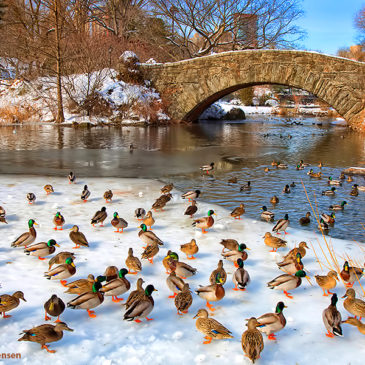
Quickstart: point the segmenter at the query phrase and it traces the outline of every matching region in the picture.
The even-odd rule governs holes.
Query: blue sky
[[[305,14],[297,24],[307,31],[307,37],[303,42],[305,48],[309,50],[320,51],[329,54],[335,55],[338,49],[342,47],[347,47],[356,44],[356,39],[357,33],[354,27],[354,17],[358,10],[365,6],[365,0],[302,0]]]

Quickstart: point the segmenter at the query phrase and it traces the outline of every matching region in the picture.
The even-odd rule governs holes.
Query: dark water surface
[[[203,191],[202,199],[222,205],[230,209],[244,201],[247,216],[259,219],[261,206],[265,205],[274,212],[276,220],[288,212],[292,227],[299,226],[298,220],[310,209],[301,184],[302,179],[313,201],[315,192],[320,213],[329,213],[328,205],[339,204],[343,199],[349,203],[344,212],[336,212],[336,222],[329,235],[336,237],[365,242],[365,232],[361,224],[365,224],[365,192],[360,192],[358,197],[351,197],[349,193],[353,184],[345,182],[339,187],[334,198],[321,196],[321,191],[328,188],[326,179],[310,179],[306,174],[310,168],[296,172],[295,167],[300,159],[311,164],[315,171],[320,171],[317,166],[320,160],[324,165],[322,172],[325,177],[332,176],[337,179],[344,168],[351,166],[365,166],[365,136],[322,120],[323,125],[312,125],[320,121],[314,119],[302,119],[304,126],[288,125],[284,119],[263,116],[240,122],[202,122],[198,124],[154,127],[118,127],[72,128],[43,125],[0,127],[0,174],[29,174],[66,176],[71,169],[79,176],[102,176],[152,178],[173,183],[182,190],[198,188]],[[200,173],[199,165],[215,162],[216,168],[212,177]],[[270,164],[273,159],[282,161],[290,166],[287,170],[273,169]],[[282,194],[283,186],[294,181],[297,185],[290,194]],[[239,192],[239,185],[251,180],[252,188],[250,192]],[[275,208],[268,202],[275,193],[281,201]],[[227,184],[230,177],[238,177],[239,184]],[[364,178],[354,178],[359,185],[365,185]],[[136,148],[131,154],[128,146],[133,143]],[[306,229],[315,230],[314,220]],[[267,173],[263,172],[266,165],[272,170]]]

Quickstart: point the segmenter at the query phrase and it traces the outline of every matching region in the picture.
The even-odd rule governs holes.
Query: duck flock
[[[217,248],[220,243],[222,250],[218,256],[203,243],[206,237],[215,234],[214,229],[220,219],[230,220],[235,224],[240,224],[245,211],[244,203],[237,207],[226,217],[218,218],[214,210],[210,209],[203,215],[199,210],[198,200],[204,193],[197,189],[173,196],[174,185],[170,183],[161,187],[160,195],[150,207],[142,206],[136,197],[133,222],[125,220],[126,212],[114,199],[118,194],[109,189],[103,195],[106,204],[94,213],[84,217],[85,222],[73,222],[67,229],[68,240],[74,244],[72,251],[64,251],[53,237],[42,242],[37,237],[37,216],[29,217],[27,231],[8,244],[19,256],[26,255],[44,265],[43,279],[57,282],[64,287],[66,296],[61,297],[51,292],[44,304],[44,322],[55,319],[54,324],[45,323],[23,330],[18,340],[40,343],[42,349],[52,353],[56,351],[49,348],[50,343],[62,340],[65,331],[77,331],[77,323],[71,328],[60,319],[66,310],[84,310],[91,319],[99,320],[95,309],[104,304],[108,296],[112,301],[122,307],[122,320],[138,323],[141,327],[151,322],[155,304],[154,295],[160,290],[145,274],[146,266],[161,267],[166,273],[165,284],[171,295],[167,298],[158,300],[173,300],[177,318],[189,315],[193,302],[199,301],[201,308],[193,313],[196,329],[204,335],[203,344],[212,344],[217,340],[234,339],[233,332],[214,317],[222,310],[229,286],[239,295],[250,295],[250,286],[258,284],[248,268],[251,256],[249,243],[240,243],[226,232],[227,238],[216,240]],[[308,249],[313,250],[306,241],[296,242],[295,247],[288,251],[287,230],[290,225],[288,214],[274,223],[274,214],[263,205],[260,219],[273,224],[270,230],[262,233],[261,243],[264,250],[271,248],[272,255],[268,254],[270,265],[278,267],[278,275],[266,281],[266,290],[273,289],[282,293],[282,300],[278,301],[273,312],[245,316],[246,326],[241,332],[242,355],[246,356],[253,362],[259,359],[267,341],[279,341],[275,334],[285,329],[287,322],[284,312],[293,297],[293,292],[301,286],[305,277],[311,285],[317,285],[329,299],[327,308],[323,308],[322,316],[324,333],[328,338],[343,337],[342,324],[354,325],[361,334],[365,334],[365,324],[360,321],[365,315],[365,301],[357,297],[353,285],[361,287],[360,280],[364,273],[364,265],[355,266],[355,262],[364,262],[364,257],[348,257],[340,265],[335,257],[331,265],[327,263],[328,272],[324,274],[321,263],[317,256],[318,272],[320,265],[322,275],[313,275],[316,284],[312,284],[304,266]],[[77,279],[79,251],[93,250],[92,240],[80,228],[81,224],[90,224],[96,229],[114,229],[124,246],[128,245],[128,256],[116,258],[120,266],[108,265],[104,272]],[[175,204],[176,198],[187,203],[174,225],[167,228],[173,230],[178,243],[180,229],[193,229],[196,236],[186,243],[176,244],[166,243],[159,233],[159,225],[169,216],[169,205]],[[0,313],[4,320],[13,321],[16,317],[17,307],[20,311],[27,296],[27,290],[20,281],[17,292],[0,294]],[[199,271],[199,256],[207,253],[216,267],[213,271],[200,273],[206,278],[206,285],[193,287],[191,281]],[[68,177],[68,183],[73,184],[80,194],[79,201],[84,207],[91,204],[93,193],[86,184],[80,192],[75,174],[71,172]],[[67,213],[58,211],[51,214],[54,232],[63,231],[68,222]],[[9,226],[2,225],[3,244],[7,235],[6,228],[14,223],[4,203],[0,210],[0,222]],[[317,216],[319,229],[324,232],[335,223],[335,214]],[[344,321],[337,307],[338,295],[332,291],[342,283],[344,288],[340,288],[344,309],[351,315]],[[329,189],[323,191],[322,195],[331,195],[343,182],[328,178]],[[136,230],[135,239],[144,245],[123,241],[123,233],[132,229]],[[63,188],[48,184],[43,187],[46,197],[55,194]],[[29,207],[36,206],[38,201],[35,193],[31,192],[26,195]],[[214,169],[214,163],[201,167],[203,174],[210,174]],[[345,209],[346,200],[330,207],[333,211]],[[302,225],[310,223],[312,213],[308,213],[299,220]],[[307,173],[314,178],[321,178],[322,173],[311,170]],[[355,184],[350,195],[356,195],[363,188]],[[251,189],[251,182],[240,187],[242,191]],[[303,169],[308,166],[301,160],[296,169]],[[287,168],[284,164],[273,162],[272,165],[278,168]],[[278,205],[279,197],[273,196],[270,202]],[[6,263],[1,262],[0,271],[6,272]],[[286,185],[282,193],[290,193],[290,185]],[[138,276],[133,289],[130,278]],[[180,259],[182,255],[186,255],[186,262]],[[117,213],[117,205],[124,214]],[[277,250],[283,251],[283,255],[278,255]],[[126,293],[126,301],[120,297]],[[137,248],[141,255],[134,254]],[[328,255],[336,256],[332,250]],[[141,191],[138,198],[144,198]],[[277,260],[270,260],[271,255]]]

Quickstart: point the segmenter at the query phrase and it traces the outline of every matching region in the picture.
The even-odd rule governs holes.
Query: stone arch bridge
[[[225,95],[245,87],[266,84],[280,84],[305,90],[313,94],[333,107],[349,124],[354,129],[365,131],[365,63],[317,53],[304,51],[270,50],[247,50],[228,52],[171,63],[157,64],[141,64],[146,79],[152,80],[153,85],[168,102],[168,107],[170,115],[177,120],[195,121],[208,106]]]

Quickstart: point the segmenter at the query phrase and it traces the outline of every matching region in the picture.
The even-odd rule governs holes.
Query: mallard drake
[[[306,217],[302,217],[299,219],[299,223],[302,225],[306,225],[310,224],[311,219],[310,221],[311,213],[309,212],[307,212],[305,216]]]
[[[340,177],[339,175],[339,179],[340,179],[344,180],[346,177],[344,173],[345,172],[341,172]]]
[[[197,269],[183,262],[179,261],[178,255],[174,252],[173,252],[169,255],[171,259],[167,261],[170,271],[175,271],[177,275],[183,279],[185,279],[192,276],[196,274],[197,270]]]
[[[73,331],[73,329],[69,328],[66,323],[60,322],[55,325],[47,324],[43,324],[39,326],[34,327],[28,330],[23,330],[24,335],[17,341],[26,341],[35,342],[40,344],[42,349],[46,349],[50,353],[55,353],[55,350],[50,350],[46,343],[56,342],[63,338],[63,331]]]
[[[143,221],[143,225],[144,224],[149,227],[149,230],[153,230],[152,229],[153,224],[154,226],[155,220],[152,215],[152,212],[150,211],[148,211],[146,216],[145,217]]]
[[[153,243],[147,246],[141,256],[142,259],[147,259],[152,265],[153,263],[153,258],[158,254],[159,250],[159,246],[157,242],[153,242]]]
[[[274,205],[278,203],[279,203],[279,198],[277,196],[273,196],[270,200],[270,203]]]
[[[95,228],[95,224],[100,223],[100,226],[104,226],[103,222],[107,217],[106,207],[102,207],[101,210],[98,210],[91,219],[91,223]]]
[[[229,179],[228,178],[228,183],[237,183],[238,181],[237,177],[233,177]]]
[[[287,169],[288,167],[288,165],[284,163],[279,163],[277,166],[278,168],[283,169]]]
[[[85,247],[89,247],[89,244],[85,236],[82,232],[79,231],[79,227],[76,225],[74,225],[71,229],[71,231],[69,235],[70,239],[75,243],[75,247],[72,248],[77,249],[81,247],[81,246]]]
[[[114,212],[113,217],[112,221],[111,219],[111,225],[115,228],[118,230],[113,232],[117,233],[123,233],[125,228],[129,227],[128,226],[128,222],[124,219],[120,217],[119,216],[118,212]],[[121,228],[121,232],[120,230]]]
[[[0,296],[0,314],[2,314],[4,319],[9,317],[10,319],[11,315],[6,315],[6,312],[8,312],[13,309],[14,309],[19,306],[20,302],[20,298],[21,299],[26,302],[26,300],[22,291],[17,291],[12,295],[4,294]]]
[[[311,165],[309,163],[305,163],[303,160],[299,160],[301,161],[299,162],[301,166],[305,167],[309,167]]]
[[[68,176],[69,184],[77,182],[76,181],[76,175],[71,171]]]
[[[293,298],[288,291],[296,288],[300,286],[302,282],[302,277],[306,277],[309,282],[309,279],[305,272],[306,271],[301,270],[297,272],[296,271],[295,275],[285,274],[279,276],[267,283],[267,285],[270,289],[281,290],[282,290],[287,297],[292,299]]]
[[[209,317],[208,311],[204,309],[199,309],[197,313],[193,318],[193,319],[197,318],[196,323],[196,328],[202,333],[206,335],[205,338],[208,341],[204,341],[203,344],[207,344],[211,343],[212,339],[224,339],[233,338],[230,331],[220,323],[214,319]]]
[[[358,196],[358,185],[356,184],[354,184],[351,191],[350,190],[350,195],[353,196]]]
[[[107,190],[104,194],[103,197],[104,198],[106,203],[111,203],[112,201],[113,196],[113,192],[111,190]]]
[[[44,305],[45,313],[45,321],[49,320],[52,318],[47,316],[48,313],[50,316],[57,317],[55,323],[57,323],[61,322],[59,318],[60,316],[63,312],[65,308],[65,303],[57,295],[53,294],[50,299],[47,300]]]
[[[336,336],[341,336],[342,338],[342,332],[341,323],[342,319],[341,314],[337,309],[336,305],[338,300],[337,296],[338,295],[334,293],[331,298],[331,304],[323,311],[322,316],[322,317],[325,327],[327,330],[326,336],[332,338]]]
[[[138,220],[143,220],[145,216],[146,212],[145,209],[141,208],[137,208],[135,211],[135,216],[137,219]]]
[[[92,287],[92,291],[86,292],[78,296],[69,302],[67,303],[67,307],[73,309],[86,309],[88,313],[89,317],[94,318],[96,317],[95,312],[90,310],[96,307],[103,303],[104,299],[104,294],[99,290],[102,288],[102,284],[99,282],[95,282]]]
[[[322,191],[322,195],[327,196],[334,196],[335,194],[336,188],[334,187],[330,188],[332,189]]]
[[[128,274],[128,270],[124,268],[120,270],[119,270],[117,278],[109,281],[105,284],[104,284],[100,290],[100,291],[104,293],[105,296],[112,296],[112,301],[117,303],[123,300],[123,298],[118,298],[118,295],[122,295],[130,289],[130,283],[125,277],[126,274]]]
[[[238,246],[238,250],[229,250],[231,251],[221,253],[222,256],[229,261],[233,262],[235,265],[236,266],[237,265],[237,261],[238,259],[242,259],[243,261],[247,260],[248,255],[246,251],[245,252],[246,248],[248,250],[250,249],[243,243]]]
[[[150,314],[154,307],[154,301],[152,295],[153,291],[157,291],[153,285],[148,285],[145,290],[143,296],[134,300],[124,315],[124,320],[132,321],[133,320],[138,323],[142,321],[138,318],[145,318],[149,321],[154,319],[146,317]]]
[[[274,220],[274,213],[270,211],[268,211],[266,206],[262,206],[262,212],[260,218],[266,221],[270,221]]]
[[[294,183],[293,181],[290,185],[290,187],[294,188],[295,187],[296,187],[295,181]]]
[[[215,309],[209,302],[216,301],[223,299],[225,295],[225,291],[223,285],[222,286],[223,279],[221,278],[219,273],[218,272],[215,279],[215,283],[207,286],[201,286],[197,289],[195,291],[202,299],[206,300],[206,306],[212,311],[216,310]]]
[[[353,317],[349,317],[348,319],[342,322],[342,323],[346,323],[354,326],[358,328],[359,332],[365,335],[365,324],[363,323],[358,319]]]
[[[237,241],[233,239],[222,239],[220,242],[220,243],[223,247],[222,251],[223,253],[225,249],[232,250],[238,250],[238,247],[239,245]]]
[[[27,193],[26,197],[28,201],[29,204],[31,204],[35,203],[36,199],[36,195],[33,193]]]
[[[89,198],[91,193],[90,192],[87,185],[85,185],[83,190],[81,194],[81,200],[85,203],[86,203],[88,198]]]
[[[127,311],[134,301],[143,297],[145,292],[142,285],[143,285],[144,281],[142,278],[138,278],[136,285],[136,290],[135,290],[130,293],[128,298],[124,304],[124,305],[126,308]]]
[[[173,183],[169,183],[171,184],[164,185],[161,189],[162,190],[160,190],[162,194],[170,193],[174,187]]]
[[[364,268],[350,267],[348,261],[345,261],[344,266],[343,264],[343,269],[340,273],[340,275],[344,282],[347,287],[352,287],[355,281],[359,281],[361,277],[362,277],[364,273]]]
[[[299,164],[296,166],[296,170],[303,170],[304,168],[305,167]]]
[[[128,256],[126,260],[125,259],[126,266],[127,266],[129,270],[128,273],[131,274],[138,274],[142,269],[142,265],[140,261],[137,257],[133,256],[133,249],[131,248],[129,248],[128,252]]]
[[[353,179],[350,175],[348,176],[346,181],[349,182],[353,182]]]
[[[251,190],[251,182],[249,181],[248,180],[247,184],[245,184],[240,187],[240,191],[242,192],[243,191],[247,191]]]
[[[342,201],[341,204],[336,204],[329,206],[329,209],[336,211],[337,210],[344,210],[344,206],[348,204],[347,203],[346,201]]]
[[[216,215],[213,210],[209,210],[208,213],[208,215],[209,216],[196,219],[193,221],[192,225],[202,229],[202,233],[205,234],[208,232],[205,230],[213,226],[214,222],[212,215]]]
[[[182,313],[188,313],[188,310],[191,305],[193,300],[192,297],[189,285],[188,283],[184,283],[184,285],[180,292],[176,295],[174,302],[177,312],[178,315],[182,315]]]
[[[327,296],[330,294],[335,294],[328,291],[331,289],[335,288],[337,283],[336,284],[336,280],[339,280],[337,274],[337,272],[333,270],[330,270],[327,275],[322,276],[318,275],[315,275],[315,279],[318,285],[322,288],[323,292],[323,296]],[[326,292],[327,289],[327,294]]]
[[[359,316],[360,321],[362,317],[365,317],[365,301],[356,298],[356,293],[354,289],[350,288],[348,290],[347,288],[345,295],[341,298],[346,298],[343,304],[344,308],[349,312],[355,317]]]
[[[212,285],[216,283],[216,278],[218,274],[221,280],[222,285],[224,285],[226,282],[227,278],[227,274],[223,266],[223,261],[221,260],[220,259],[215,270],[213,270],[210,276],[210,284],[212,284]]]
[[[266,246],[272,247],[272,250],[269,252],[276,252],[278,248],[285,247],[286,247],[287,242],[278,237],[272,236],[273,235],[269,232],[266,232],[263,238],[264,238],[264,242]]]
[[[6,223],[7,225],[6,217],[6,213],[5,209],[1,206],[0,207],[0,222],[2,223]]]
[[[67,282],[66,280],[62,280],[68,278],[72,276],[76,273],[76,267],[73,262],[72,257],[71,259],[70,257],[65,260],[65,264],[62,264],[46,272],[44,276],[49,280],[60,280],[60,283],[64,286],[66,286]]]
[[[188,260],[197,259],[193,256],[199,251],[199,248],[197,244],[195,239],[193,239],[188,243],[180,245],[180,250],[184,253],[186,254]],[[191,257],[188,256],[190,255]]]
[[[290,189],[290,188],[288,184],[286,185],[285,186],[282,191],[284,193],[289,194],[291,192]]]
[[[44,189],[47,195],[48,195],[54,192],[54,190],[52,186],[53,185],[48,184],[44,186]]]
[[[75,257],[73,253],[64,251],[65,252],[61,252],[54,256],[49,260],[49,271],[53,265],[56,264],[64,264],[67,258],[72,258],[70,259],[75,260]]]
[[[159,245],[163,245],[163,241],[158,237],[157,236],[154,232],[150,231],[147,230],[147,226],[144,224],[142,224],[140,225],[141,231],[139,231],[138,235],[141,240],[148,245],[152,245],[152,244],[156,243]]]
[[[320,217],[320,221],[318,225],[318,229],[322,231],[328,231],[329,229],[329,225],[321,218]]]
[[[170,250],[168,250],[167,254],[162,261],[162,263],[166,270],[166,274],[170,274],[171,271],[170,266],[170,261],[177,260],[178,260],[178,255]]]
[[[191,201],[197,199],[201,193],[201,191],[200,190],[196,190],[194,191],[189,191],[181,195],[182,199],[188,199],[186,200]]]
[[[63,216],[60,212],[57,212],[54,217],[53,220],[54,226],[55,224],[54,230],[58,230],[58,227],[62,227],[59,230],[63,230],[63,225],[65,224],[65,220]]]
[[[287,229],[290,222],[288,216],[288,214],[285,214],[284,218],[277,221],[275,225],[272,229],[272,231],[277,233],[278,235],[279,233],[279,231],[283,231],[286,235],[287,234],[286,229]]]
[[[198,208],[196,204],[196,201],[194,200],[192,200],[192,204],[185,210],[184,215],[190,215],[190,217],[191,219],[196,212],[197,212]]]
[[[301,256],[299,252],[298,252],[295,259],[294,260],[290,260],[283,262],[277,263],[278,268],[283,271],[289,274],[294,275],[297,271],[302,270],[303,270],[304,266],[301,260]]]
[[[69,288],[64,292],[70,294],[75,294],[79,295],[84,293],[87,292],[92,291],[93,285],[96,282],[101,282],[106,280],[106,276],[99,276],[95,279],[94,275],[90,274],[89,274],[87,278],[88,279],[79,279],[75,281],[65,284],[65,287]]]
[[[245,354],[253,363],[260,358],[260,354],[264,348],[264,343],[262,335],[257,328],[261,325],[255,317],[251,317],[248,321],[247,325],[248,329],[242,334],[241,342],[242,348]]]
[[[238,259],[237,262],[238,267],[236,271],[234,273],[232,278],[234,285],[235,283],[235,288],[232,289],[236,291],[240,290],[245,291],[246,286],[247,286],[250,281],[250,277],[248,273],[244,268],[244,263],[242,259]]]
[[[330,175],[328,178],[327,184],[328,182],[328,185],[342,186],[342,182],[339,180],[334,180]]]
[[[175,298],[178,292],[179,293],[181,291],[185,283],[181,278],[176,276],[176,272],[174,271],[172,271],[168,277],[166,279],[166,283],[169,289],[174,293],[173,295],[168,297],[169,298]]]
[[[105,270],[104,275],[106,279],[106,282],[108,282],[117,278],[119,273],[119,269],[115,266],[108,266]]]
[[[202,171],[207,173],[208,175],[210,170],[211,172],[214,168],[214,162],[212,162],[208,165],[204,165],[200,167],[200,171],[201,169]]]
[[[244,204],[242,202],[239,207],[234,208],[232,212],[229,214],[235,219],[241,219],[241,217],[245,212]]]
[[[299,252],[302,258],[305,257],[306,253],[306,248],[309,249],[309,248],[306,243],[306,242],[303,241],[299,243],[298,247],[296,247],[289,251],[284,257],[282,262],[289,260],[291,260],[295,258],[298,252]]]
[[[276,167],[278,166],[279,162],[278,162],[274,160],[273,160],[271,164],[271,166]]]
[[[281,331],[286,325],[286,320],[283,313],[283,308],[287,308],[283,302],[277,302],[275,313],[267,313],[257,318],[257,321],[261,324],[258,328],[259,331],[264,333],[268,336],[268,340],[276,340],[275,333]]]
[[[335,218],[336,218],[334,213],[333,212],[329,215],[325,213],[322,213],[320,217],[324,220],[323,221],[327,223],[328,224],[329,224],[333,225],[335,222]]]
[[[12,242],[11,247],[22,247],[22,246],[26,247],[31,244],[35,241],[37,234],[34,225],[38,224],[32,219],[31,218],[28,222],[29,232],[26,232],[21,235],[15,240]]]
[[[45,260],[44,256],[46,256],[50,255],[54,253],[56,249],[55,246],[60,247],[53,238],[47,242],[41,242],[28,246],[24,249],[24,253],[28,255],[35,256],[37,256],[39,260]]]

